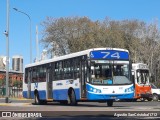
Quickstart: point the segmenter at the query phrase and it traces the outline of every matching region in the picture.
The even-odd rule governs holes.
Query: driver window
[[[110,69],[106,69],[105,72],[107,78],[112,77],[112,73]]]
[[[119,65],[115,65],[117,66],[114,66],[114,75],[117,76],[122,76],[123,74],[123,69],[121,67],[123,66]]]

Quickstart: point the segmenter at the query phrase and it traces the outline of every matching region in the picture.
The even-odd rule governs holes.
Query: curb
[[[34,100],[32,99],[20,98],[8,98],[11,100]],[[1,99],[6,99],[4,98],[0,98]]]
[[[10,98],[8,99],[15,100],[34,100],[32,99],[20,98]]]
[[[32,103],[0,103],[0,106],[23,106],[32,105]]]

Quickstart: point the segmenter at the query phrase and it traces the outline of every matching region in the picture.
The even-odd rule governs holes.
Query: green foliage
[[[0,86],[3,86],[5,83],[4,79],[1,79],[0,82]]]
[[[17,81],[19,80],[13,82],[13,86],[18,87],[22,87],[22,81]]]

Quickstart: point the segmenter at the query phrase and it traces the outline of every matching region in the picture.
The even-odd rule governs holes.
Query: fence
[[[22,96],[22,88],[14,87],[9,87],[9,97],[17,98],[21,98]],[[0,96],[1,98],[5,97],[6,93],[6,88],[5,87],[1,87],[0,90]]]
[[[21,98],[22,96],[22,83],[23,73],[9,73],[9,85],[8,90],[9,88],[8,92],[9,90],[9,97],[17,98]],[[6,81],[5,74],[4,72],[0,72],[0,98],[2,98],[6,96],[6,85],[5,87]]]

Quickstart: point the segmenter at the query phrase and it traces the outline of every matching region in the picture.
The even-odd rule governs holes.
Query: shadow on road
[[[82,102],[78,104],[75,106],[71,106],[73,107],[108,107],[106,102],[105,104],[103,103],[104,104],[100,103],[97,103],[93,104],[93,101],[91,105],[89,102],[85,103],[87,102],[84,103]],[[47,106],[70,106],[69,104],[65,105],[67,104],[61,104],[58,102],[49,102],[46,104],[42,104],[41,107],[42,105]],[[118,106],[113,104],[112,108],[113,107],[125,107],[127,106],[122,106],[118,105]],[[33,102],[32,105],[35,105]]]

